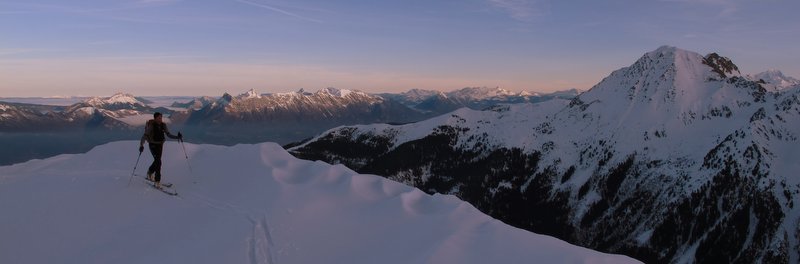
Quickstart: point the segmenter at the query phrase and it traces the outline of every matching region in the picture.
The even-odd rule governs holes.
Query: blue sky
[[[378,1],[354,0],[339,1],[231,0],[111,0],[58,1],[54,0],[0,0],[0,96],[107,95],[120,91],[141,95],[219,95],[225,92],[237,93],[253,88],[260,92],[281,92],[299,89],[315,90],[329,86],[373,92],[398,92],[413,88],[451,90],[469,86],[499,86],[510,90],[551,91],[573,88],[588,89],[614,70],[631,64],[643,54],[665,44],[701,53],[717,52],[732,59],[746,75],[776,68],[791,76],[800,78],[800,19],[796,14],[800,1],[672,0],[549,1],[543,0]]]

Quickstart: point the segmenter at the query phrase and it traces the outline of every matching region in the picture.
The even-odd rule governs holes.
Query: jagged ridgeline
[[[543,103],[502,106],[482,111],[463,109],[425,121],[406,125],[367,125],[335,128],[289,150],[298,157],[344,164],[362,173],[376,174],[413,185],[430,193],[454,194],[494,217],[520,228],[551,235],[579,245],[608,252],[627,254],[649,263],[797,263],[800,259],[800,211],[795,206],[800,195],[800,164],[796,159],[800,143],[800,85],[786,85],[777,89],[766,80],[742,75],[731,60],[716,54],[703,55],[671,47],[662,47],[644,55],[632,65],[615,71],[595,86],[571,100],[554,99]]]
[[[365,124],[380,122],[391,122],[404,123],[423,120],[426,116],[396,102],[362,92],[332,88],[325,88],[313,93],[302,91],[261,95],[252,90],[248,93],[237,96],[226,94],[217,100],[206,104],[198,109],[190,110],[183,119],[187,130],[203,137],[201,141],[219,144],[253,143],[267,140],[285,144],[290,142],[308,138],[330,128],[342,125]]]
[[[80,101],[68,106],[58,106],[0,102],[0,145],[11,147],[0,149],[0,164],[12,164],[36,158],[43,158],[59,154],[85,152],[97,145],[116,140],[138,138],[145,123],[157,111],[164,114],[173,131],[182,131],[190,142],[229,145],[246,143],[273,142],[284,144],[310,138],[333,127],[344,125],[379,123],[406,123],[424,120],[463,107],[483,109],[489,106],[504,103],[519,103],[549,100],[553,98],[571,98],[578,94],[576,90],[544,94],[523,92],[515,93],[500,88],[470,87],[444,93],[438,91],[414,90],[398,94],[368,94],[360,91],[332,88],[328,87],[315,92],[307,92],[301,89],[297,92],[261,94],[252,89],[235,97],[227,93],[220,97],[150,97],[153,101],[121,92],[110,97],[95,97]],[[189,102],[166,101],[185,98]]]

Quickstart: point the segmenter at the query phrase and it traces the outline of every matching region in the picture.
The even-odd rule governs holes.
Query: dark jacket
[[[165,141],[165,135],[170,138],[174,139],[178,139],[179,137],[170,133],[167,127],[167,124],[162,122],[160,124],[153,119],[146,122],[145,131],[140,141],[140,143],[142,146],[146,140],[150,144],[163,144]]]

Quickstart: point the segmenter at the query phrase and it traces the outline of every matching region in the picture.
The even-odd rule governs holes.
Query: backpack
[[[165,141],[163,130],[163,126],[156,123],[154,119],[151,119],[146,122],[144,135],[149,143],[161,143]]]

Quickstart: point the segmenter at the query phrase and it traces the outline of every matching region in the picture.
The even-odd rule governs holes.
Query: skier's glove
[[[142,145],[140,145],[139,150],[140,153],[143,152],[144,148]]]

